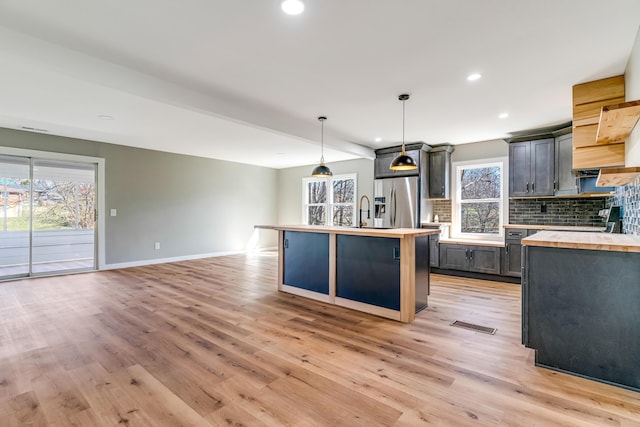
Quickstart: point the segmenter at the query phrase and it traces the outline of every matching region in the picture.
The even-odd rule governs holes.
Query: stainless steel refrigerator
[[[421,207],[420,190],[420,180],[419,176],[412,176],[410,177],[400,177],[380,179],[374,180],[374,226],[382,228],[420,228],[420,211]]]

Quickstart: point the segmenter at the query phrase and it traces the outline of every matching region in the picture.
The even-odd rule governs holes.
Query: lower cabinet
[[[429,235],[429,260],[430,266],[438,268],[440,266],[439,259],[439,235]]]
[[[344,235],[337,235],[336,272],[336,297],[343,298],[395,310],[400,310],[400,239]],[[423,292],[426,300],[427,289],[426,286]]]
[[[522,246],[519,240],[506,240],[502,264],[503,270],[501,275],[515,277],[521,277]]]
[[[470,245],[456,244],[440,243],[440,268],[499,275],[501,274],[501,265],[500,261],[501,247]]]
[[[283,244],[284,248],[284,269],[283,284],[324,294],[329,294],[329,233],[315,233],[291,231],[285,231]]]

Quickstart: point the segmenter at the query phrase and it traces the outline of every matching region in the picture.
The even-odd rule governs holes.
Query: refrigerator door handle
[[[392,228],[395,228],[396,216],[396,211],[397,207],[396,202],[396,194],[395,187],[392,187],[391,192],[391,197],[390,195],[391,201],[391,202],[390,224]]]

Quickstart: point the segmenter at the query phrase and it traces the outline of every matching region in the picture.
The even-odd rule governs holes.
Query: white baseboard
[[[106,264],[101,266],[100,270],[107,270],[141,266],[165,263],[184,261],[204,258],[215,257],[245,253],[247,251],[226,251],[224,252],[220,252],[201,254],[182,256],[177,257],[153,259],[111,264]]]

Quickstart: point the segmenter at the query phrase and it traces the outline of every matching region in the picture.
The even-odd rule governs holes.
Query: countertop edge
[[[259,229],[266,229],[290,231],[295,231],[321,233],[349,235],[354,235],[389,238],[403,238],[409,236],[424,236],[437,234],[441,233],[439,229],[427,229],[417,228],[413,229],[405,228],[386,229],[366,228],[356,228],[328,226],[289,225],[255,225],[254,228]]]
[[[594,250],[623,252],[633,252],[640,253],[640,237],[631,235],[604,233],[591,233],[564,231],[541,231],[522,240],[522,246],[550,247],[557,248]]]
[[[595,232],[602,231],[606,230],[606,227],[584,226],[574,226],[552,225],[535,225],[531,224],[527,225],[523,224],[505,224],[502,228],[523,229],[548,230],[569,231],[580,231]]]

